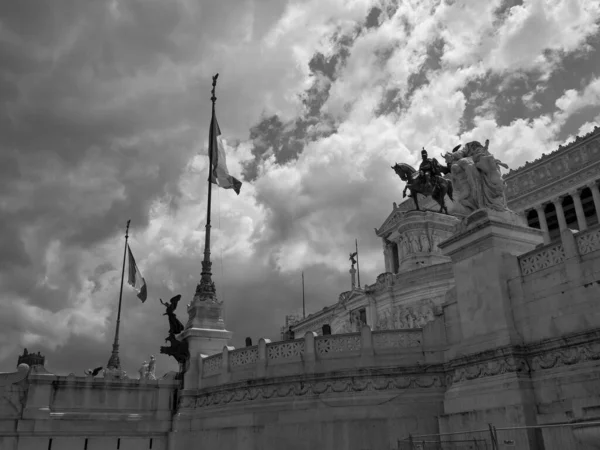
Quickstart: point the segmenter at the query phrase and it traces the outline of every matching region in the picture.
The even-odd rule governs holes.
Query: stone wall
[[[409,433],[421,430],[433,432],[437,430],[435,416],[441,413],[444,384],[442,353],[444,343],[443,322],[438,319],[422,329],[372,332],[367,325],[358,333],[324,336],[307,333],[303,339],[271,343],[261,339],[257,346],[237,350],[225,348],[222,354],[204,358],[199,371],[198,389],[184,389],[181,393],[173,436],[174,449],[197,445],[207,449],[226,448],[299,448],[340,449],[389,448],[396,445],[396,440]]]
[[[43,371],[28,370],[27,366],[22,366],[17,374],[4,374],[0,388],[2,392],[0,414],[0,449],[5,450],[103,450],[108,449],[131,450],[163,450],[168,448],[168,434],[171,430],[171,420],[176,400],[176,391],[181,382],[171,379],[164,379],[152,381],[141,381],[128,379],[109,381],[99,377],[58,376]]]
[[[600,248],[600,225],[574,235],[569,229],[562,233],[560,240],[538,248],[519,257],[521,275],[509,281],[509,289],[516,325],[525,342],[533,342],[600,327],[600,311],[597,306],[600,295],[600,260],[597,255]]]

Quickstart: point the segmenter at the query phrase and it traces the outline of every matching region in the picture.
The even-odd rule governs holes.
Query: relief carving
[[[434,309],[435,307],[430,298],[423,302],[406,306],[395,305],[378,314],[376,329],[381,330],[388,330],[414,328],[421,328],[435,319]]]
[[[375,378],[359,377],[348,377],[332,380],[316,381],[316,380],[264,385],[260,386],[242,387],[202,394],[194,399],[190,397],[182,397],[179,404],[179,408],[198,408],[216,406],[244,401],[267,400],[272,398],[301,397],[309,395],[315,395],[370,391],[400,391],[413,388],[440,388],[444,386],[444,378],[437,375],[403,376],[389,376],[381,375]]]
[[[525,358],[511,356],[507,357],[455,369],[447,374],[446,383],[449,386],[456,383],[473,380],[479,378],[493,376],[508,373],[530,373],[529,365]]]

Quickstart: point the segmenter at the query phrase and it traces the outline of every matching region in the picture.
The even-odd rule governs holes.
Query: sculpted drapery
[[[484,147],[477,141],[467,143],[463,148],[452,153],[447,153],[444,157],[450,169],[455,193],[455,202],[468,214],[482,208],[487,208],[498,211],[507,211],[507,207],[505,195],[505,184],[502,178],[499,166],[504,164],[494,158],[488,150],[489,140]]]

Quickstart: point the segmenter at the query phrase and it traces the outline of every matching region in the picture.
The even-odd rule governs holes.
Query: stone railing
[[[559,264],[565,261],[565,251],[562,242],[553,242],[545,246],[533,250],[518,257],[522,275],[528,275]]]
[[[595,251],[600,250],[600,226],[596,226],[583,232],[578,233],[575,238],[577,244],[577,248],[580,255],[585,255]]]
[[[520,267],[522,276],[526,276],[558,265],[570,258],[583,256],[596,251],[600,250],[600,225],[597,225],[583,232],[572,232],[568,230],[562,233],[560,240],[535,249],[518,257]]]
[[[371,366],[381,364],[407,365],[416,362],[409,355],[421,355],[423,333],[421,329],[388,330],[372,332],[367,325],[358,333],[318,336],[313,332],[307,332],[305,338],[271,343],[268,339],[260,339],[258,345],[239,349],[225,347],[222,353],[203,358],[200,364],[201,385],[208,386],[230,381],[238,381],[251,378],[260,377],[288,375],[309,370],[313,372],[328,371],[333,369],[356,368],[363,364]]]

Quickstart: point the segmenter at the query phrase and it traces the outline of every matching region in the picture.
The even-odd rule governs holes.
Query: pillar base
[[[520,276],[520,271],[517,256],[532,250],[543,242],[542,231],[525,226],[524,218],[511,211],[500,212],[489,210],[478,210],[463,220],[456,228],[457,233],[439,245],[442,251],[452,259],[462,336],[461,342],[452,348],[451,357],[476,353],[506,345],[519,344],[521,340],[514,326],[512,315],[512,309],[508,289],[508,280]]]

